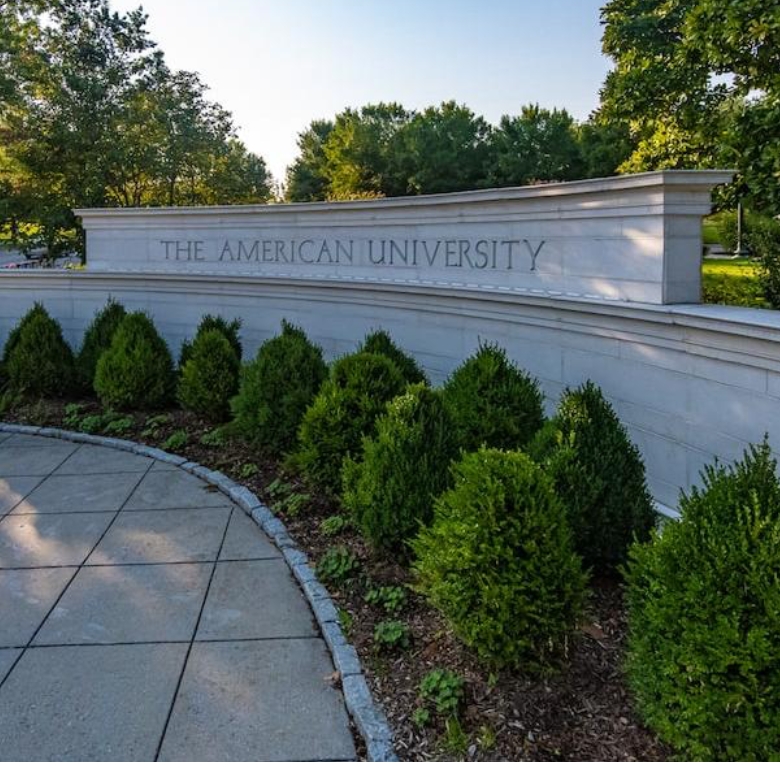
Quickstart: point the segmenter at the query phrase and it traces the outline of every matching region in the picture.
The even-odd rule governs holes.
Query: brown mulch
[[[397,755],[403,760],[425,760],[654,761],[670,759],[674,754],[641,724],[632,704],[622,671],[626,626],[621,587],[615,580],[597,580],[592,586],[588,620],[571,640],[565,665],[545,678],[534,678],[515,672],[490,673],[454,636],[439,614],[407,587],[407,603],[401,614],[392,617],[364,600],[368,586],[411,584],[410,572],[397,564],[372,558],[360,538],[348,527],[333,538],[325,536],[318,527],[323,519],[339,511],[331,501],[314,495],[292,514],[285,513],[284,500],[270,484],[284,480],[295,492],[306,493],[304,485],[277,463],[265,459],[240,439],[229,438],[217,446],[200,441],[203,434],[215,428],[185,411],[164,412],[156,430],[147,431],[146,420],[156,414],[131,413],[132,427],[115,435],[162,447],[175,431],[185,430],[188,440],[173,452],[219,470],[251,489],[270,505],[275,504],[290,533],[315,562],[334,544],[344,545],[360,560],[359,571],[351,581],[329,591],[343,614],[342,626],[361,657],[373,694],[383,708],[395,733]],[[423,677],[433,668],[449,668],[467,681],[458,727],[447,732],[444,720],[432,715],[430,724],[421,728],[413,722],[412,713],[420,705],[418,688]],[[65,402],[47,402],[5,411],[5,421],[65,427]],[[378,652],[372,639],[376,623],[397,618],[407,625],[411,634],[410,648],[389,654]],[[97,404],[82,403],[81,417],[102,412]]]

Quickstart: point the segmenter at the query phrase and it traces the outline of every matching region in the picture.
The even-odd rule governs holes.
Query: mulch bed
[[[403,760],[658,761],[672,758],[674,754],[641,724],[633,708],[622,672],[626,626],[621,587],[615,579],[593,581],[587,621],[570,641],[567,663],[558,671],[540,679],[509,671],[492,674],[454,636],[437,612],[408,588],[407,604],[401,613],[390,618],[383,610],[363,600],[368,586],[411,584],[409,571],[396,564],[372,557],[359,537],[348,528],[331,538],[320,531],[321,520],[339,512],[336,504],[315,495],[285,513],[284,498],[280,502],[278,482],[286,482],[293,492],[306,493],[304,485],[277,463],[265,459],[240,439],[227,438],[219,446],[201,442],[202,435],[215,427],[183,411],[164,413],[131,413],[132,426],[114,435],[160,447],[175,432],[185,430],[188,441],[171,451],[221,471],[254,491],[265,503],[274,504],[290,533],[315,563],[333,544],[345,545],[360,561],[359,571],[349,582],[329,591],[343,614],[342,626],[359,653],[372,691],[387,715],[395,735],[397,755]],[[467,681],[459,728],[446,730],[445,720],[432,715],[430,724],[420,728],[411,717],[419,702],[419,685],[423,677],[433,668],[448,668]],[[4,412],[3,421],[65,427],[65,402],[44,402]],[[377,652],[373,638],[375,624],[385,619],[400,619],[411,630],[410,648],[391,654]],[[83,403],[80,416],[102,413],[98,404]],[[156,429],[147,428],[146,419],[157,414]]]

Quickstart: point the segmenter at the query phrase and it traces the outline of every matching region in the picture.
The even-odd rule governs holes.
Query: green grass
[[[703,220],[702,233],[703,244],[720,244],[721,241],[717,219],[718,218],[710,216]]]
[[[703,259],[703,288],[702,299],[703,303],[765,308],[769,306],[763,294],[756,264],[749,260],[721,259]]]

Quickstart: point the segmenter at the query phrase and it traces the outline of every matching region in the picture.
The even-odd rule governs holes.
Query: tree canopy
[[[148,36],[145,14],[139,9],[122,14],[111,11],[108,0],[3,0],[0,9],[0,234],[23,248],[44,245],[50,258],[80,245],[79,232],[71,208],[80,207],[206,204],[267,201],[271,193],[271,179],[263,159],[249,152],[237,137],[230,113],[206,97],[207,88],[196,73],[170,70],[162,53]]]

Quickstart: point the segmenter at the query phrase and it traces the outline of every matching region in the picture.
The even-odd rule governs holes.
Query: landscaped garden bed
[[[703,487],[682,497],[682,519],[658,533],[641,457],[602,392],[590,382],[563,391],[553,417],[545,420],[538,383],[495,345],[483,345],[454,371],[442,388],[431,388],[419,366],[382,331],[370,334],[358,350],[326,365],[321,350],[287,322],[243,368],[239,323],[206,316],[192,343],[186,343],[177,367],[149,317],[111,303],[96,317],[74,358],[57,325],[40,305],[33,308],[5,342],[0,377],[5,386],[0,417],[8,421],[128,438],[185,456],[248,486],[279,516],[307,555],[338,606],[341,628],[360,653],[372,691],[389,718],[401,759],[654,760],[676,757],[703,759],[769,759],[779,753],[777,696],[766,692],[780,676],[777,647],[780,558],[780,484],[768,444],[752,450],[736,466],[707,469]]]

